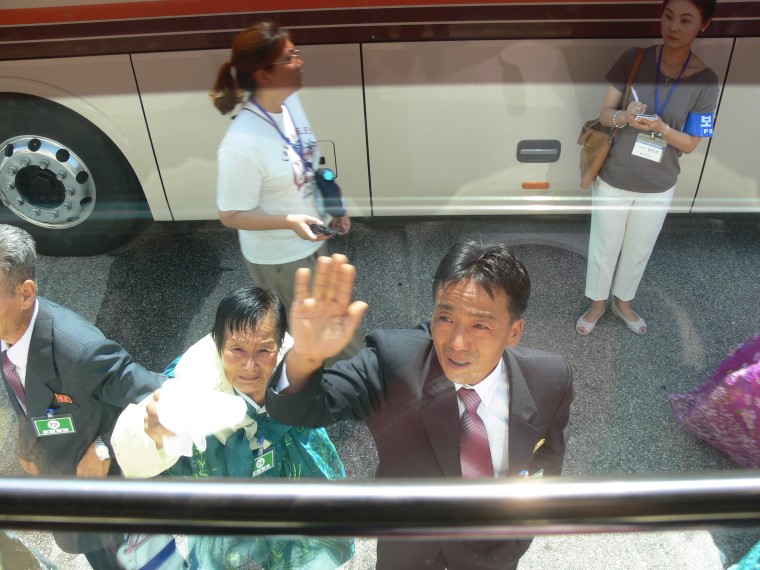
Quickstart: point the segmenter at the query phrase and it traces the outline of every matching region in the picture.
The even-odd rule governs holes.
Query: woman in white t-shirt
[[[310,225],[328,225],[345,236],[352,226],[348,215],[332,218],[324,212],[321,196],[314,180],[314,172],[319,162],[316,139],[296,93],[302,86],[303,62],[287,31],[270,22],[260,22],[238,34],[233,42],[230,60],[222,65],[211,94],[212,101],[220,112],[228,114],[243,104],[221,143],[218,152],[217,204],[221,221],[225,226],[237,229],[243,255],[255,283],[261,287],[274,291],[288,308],[293,301],[295,272],[299,267],[315,268],[317,255],[327,252],[323,242],[331,236],[315,232]],[[359,342],[346,356],[358,352],[363,343]]]

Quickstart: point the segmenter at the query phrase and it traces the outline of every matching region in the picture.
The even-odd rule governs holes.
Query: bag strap
[[[251,99],[255,106],[264,113],[266,114],[266,117],[260,114],[255,112],[251,109],[243,106],[242,110],[247,111],[260,118],[275,128],[283,140],[299,157],[306,171],[316,174],[316,173],[311,162],[305,159],[303,152],[303,145],[301,142],[301,138],[297,131],[297,126],[293,117],[286,105],[283,105],[288,114],[297,134],[301,150],[295,146],[281,130],[272,117],[255,101]]]
[[[643,48],[637,48],[637,54],[633,65],[628,75],[627,79],[627,83],[623,98],[623,105],[622,109],[627,109],[629,102],[630,97],[633,84],[638,69],[643,58],[644,52]]]

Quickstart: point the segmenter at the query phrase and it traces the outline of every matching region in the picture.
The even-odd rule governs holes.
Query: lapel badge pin
[[[539,448],[545,443],[545,438],[541,438],[536,444],[534,447],[533,452],[534,453],[536,453]]]
[[[59,394],[55,393],[55,398],[58,403],[69,403],[69,404],[73,403],[73,401],[71,397],[67,395],[63,394]]]

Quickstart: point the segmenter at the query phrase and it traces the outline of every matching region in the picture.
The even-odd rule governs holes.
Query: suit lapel
[[[505,354],[505,361],[507,365],[508,383],[510,393],[509,408],[509,425],[508,444],[509,464],[508,475],[515,475],[528,466],[532,458],[534,448],[541,436],[540,432],[531,423],[537,409],[534,401],[525,379],[511,351],[507,350]]]
[[[424,373],[425,379],[422,395],[422,417],[436,457],[445,476],[450,477],[461,477],[461,468],[459,458],[459,416],[454,385],[443,374],[435,351],[431,351]],[[516,475],[531,463],[535,446],[541,438],[541,433],[531,422],[535,415],[537,408],[526,381],[512,353],[507,349],[504,357],[507,369],[509,396],[509,432],[508,437],[509,475]]]
[[[27,364],[25,385],[26,389],[28,414],[29,418],[44,416],[54,396],[54,390],[49,384],[55,381],[57,377],[53,360],[53,341],[52,337],[53,315],[47,303],[40,299],[38,312],[31,338]]]
[[[444,476],[449,477],[461,477],[461,471],[459,453],[459,416],[454,385],[444,375],[436,354],[432,349],[424,371],[425,378],[422,395],[422,416],[431,444]]]

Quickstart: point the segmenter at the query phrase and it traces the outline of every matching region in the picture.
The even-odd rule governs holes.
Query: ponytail
[[[233,41],[230,60],[220,67],[216,81],[209,96],[215,106],[223,115],[230,112],[245,99],[245,92],[253,92],[257,88],[254,77],[255,72],[261,69],[270,69],[281,53],[289,36],[288,32],[272,22],[262,21],[239,33]]]
[[[215,82],[211,92],[209,95],[215,107],[224,115],[229,113],[243,100],[244,95],[235,77],[232,72],[232,64],[226,61],[220,68]]]

